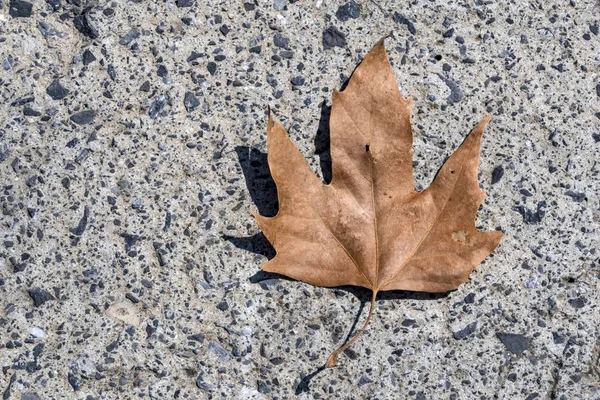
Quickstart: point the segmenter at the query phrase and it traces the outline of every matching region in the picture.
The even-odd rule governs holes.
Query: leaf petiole
[[[347,343],[336,350],[330,355],[325,365],[326,368],[329,368],[337,366],[337,358],[339,354],[349,347],[363,334],[367,327],[372,317],[375,305],[377,295],[378,291],[373,291],[369,313],[366,321],[361,330],[349,341]]]

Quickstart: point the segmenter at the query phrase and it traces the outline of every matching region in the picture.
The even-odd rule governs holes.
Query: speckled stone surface
[[[514,2],[418,0],[413,1],[171,0],[166,1],[2,0],[0,8],[0,207],[0,394],[6,399],[368,399],[600,399],[600,190],[600,8],[595,0]],[[266,164],[266,109],[269,104],[319,176],[330,175],[327,120],[332,88],[340,88],[372,45],[386,33],[389,56],[403,94],[413,96],[415,184],[420,190],[428,185],[442,163],[481,117],[494,115],[483,141],[480,183],[488,195],[477,216],[481,229],[502,229],[506,235],[495,253],[474,271],[469,282],[445,296],[397,292],[380,294],[375,317],[365,335],[341,358],[338,369],[321,370],[326,359],[365,318],[370,295],[366,290],[320,288],[258,272],[272,252],[248,210],[274,215],[277,195]]]

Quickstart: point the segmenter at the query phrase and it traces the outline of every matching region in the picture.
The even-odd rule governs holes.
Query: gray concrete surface
[[[358,1],[354,4],[329,0],[160,1],[2,0],[0,8],[0,204],[0,391],[6,399],[326,399],[600,399],[599,225],[600,117],[600,7],[597,1]],[[495,116],[483,140],[480,183],[488,195],[478,214],[478,224],[485,229],[501,228],[506,235],[496,252],[474,271],[469,282],[445,296],[404,293],[382,294],[371,327],[332,370],[320,370],[327,357],[364,320],[369,292],[349,289],[326,289],[259,273],[260,265],[272,254],[248,210],[275,213],[276,194],[265,161],[266,108],[270,104],[316,172],[328,176],[327,113],[332,89],[340,87],[373,44],[386,33],[389,55],[403,93],[414,96],[414,158],[417,188],[426,187],[444,160],[480,118],[489,113]]]

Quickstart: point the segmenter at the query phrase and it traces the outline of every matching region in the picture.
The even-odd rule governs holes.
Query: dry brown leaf
[[[327,368],[337,365],[337,356],[362,334],[371,318],[378,292],[389,290],[444,292],[453,290],[466,281],[471,271],[496,248],[502,236],[501,231],[481,232],[475,226],[475,215],[486,194],[479,188],[477,175],[481,137],[490,117],[484,118],[445,163],[430,186],[421,192],[415,192],[412,170],[412,133],[410,121],[412,98],[405,99],[398,88],[381,39],[365,57],[354,73],[346,89],[340,93],[334,89],[330,122],[332,181],[327,186],[311,171],[305,159],[289,138],[283,126],[274,120],[270,112],[268,123],[268,163],[278,190],[279,212],[274,218],[254,214],[261,229],[276,251],[276,256],[264,265],[263,270],[280,274],[314,285],[328,287],[347,285],[361,286],[373,290],[369,315],[363,328],[353,339],[333,353],[326,363]]]

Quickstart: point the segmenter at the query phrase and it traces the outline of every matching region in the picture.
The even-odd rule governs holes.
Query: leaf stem
[[[363,334],[367,327],[372,317],[375,305],[377,293],[378,293],[375,289],[373,292],[369,313],[366,321],[361,330],[349,341],[344,345],[339,348],[330,355],[325,365],[326,368],[329,368],[337,366],[337,356],[349,347]]]

